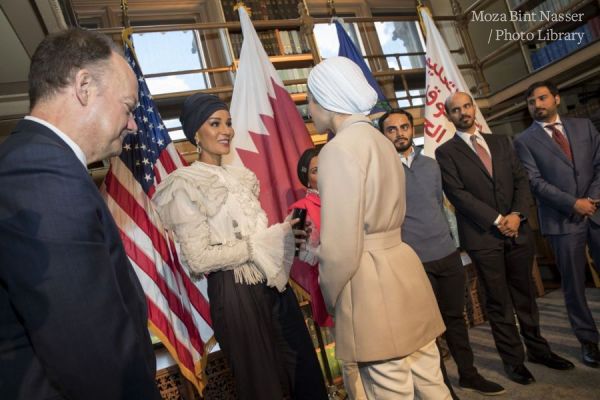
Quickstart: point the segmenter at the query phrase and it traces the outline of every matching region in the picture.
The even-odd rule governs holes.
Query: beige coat
[[[320,282],[327,308],[334,312],[337,358],[347,361],[376,361],[406,356],[430,342],[445,330],[431,286],[417,255],[401,238],[400,230],[405,214],[405,182],[403,166],[392,143],[370,124],[368,118],[355,115],[346,120],[334,139],[325,146],[319,157],[319,189],[322,202]]]

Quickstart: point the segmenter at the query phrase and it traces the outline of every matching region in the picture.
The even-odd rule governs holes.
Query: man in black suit
[[[496,345],[509,379],[521,384],[527,384],[536,381],[524,364],[525,354],[514,318],[515,312],[527,350],[529,361],[542,364],[555,369],[564,370],[574,368],[572,363],[551,352],[549,345],[540,333],[539,318],[532,277],[533,247],[527,222],[530,198],[527,177],[507,136],[483,134],[477,130],[475,123],[475,106],[471,97],[467,93],[457,92],[449,97],[445,103],[447,116],[458,129],[454,137],[436,149],[436,157],[441,168],[443,187],[448,198],[455,207],[460,241],[476,266],[480,280],[486,293],[486,310]]]
[[[600,272],[600,214],[597,210],[600,199],[600,135],[589,119],[560,117],[557,110],[560,100],[557,87],[551,82],[535,82],[526,91],[527,106],[534,121],[531,126],[519,135],[515,141],[516,151],[529,175],[531,189],[537,200],[541,230],[551,243],[561,276],[566,306],[572,328],[582,347],[582,359],[585,365],[600,368],[599,333],[585,296],[585,268],[586,264],[585,245],[589,245],[596,269]]]
[[[86,165],[120,153],[124,135],[137,129],[131,113],[137,103],[137,81],[128,64],[108,37],[77,28],[46,37],[34,52],[29,75],[31,114],[19,122],[14,132],[0,147],[0,397],[13,400],[64,399],[106,400],[131,399],[161,399],[154,380],[156,364],[147,328],[147,312],[144,293],[124,250],[115,222],[87,170]]]

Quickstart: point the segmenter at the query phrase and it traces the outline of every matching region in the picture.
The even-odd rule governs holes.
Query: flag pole
[[[427,40],[427,32],[422,16],[421,11],[424,10],[431,18],[432,16],[431,12],[427,6],[423,5],[422,1],[418,0],[417,3],[417,14],[419,22],[419,24],[425,40]]]
[[[130,23],[128,15],[128,0],[121,0],[122,19],[123,25],[126,29],[130,27]]]
[[[328,0],[327,3],[327,7],[329,11],[330,22],[331,24],[335,16],[336,18],[337,16],[335,6],[335,1],[333,0]]]

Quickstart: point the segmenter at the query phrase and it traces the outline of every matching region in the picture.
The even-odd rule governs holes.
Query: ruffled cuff
[[[249,242],[252,262],[263,272],[267,280],[267,285],[271,287],[276,287],[280,292],[284,291],[289,278],[289,274],[294,257],[295,247],[295,239],[291,227],[289,223],[282,223],[270,226],[269,228],[250,237]]]
[[[308,264],[312,266],[316,266],[319,261],[318,254],[319,256],[320,245],[316,247],[313,247],[309,244],[307,244],[305,249],[300,249],[298,256],[299,259]]]

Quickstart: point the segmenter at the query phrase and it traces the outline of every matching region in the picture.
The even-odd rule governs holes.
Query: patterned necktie
[[[568,141],[564,134],[556,127],[560,123],[552,123],[554,124],[549,124],[544,127],[549,128],[552,134],[552,138],[561,149],[570,161],[573,161],[572,156],[571,149]]]
[[[493,175],[492,161],[490,156],[484,147],[478,143],[477,138],[475,134],[471,134],[470,139],[475,150],[478,156],[485,167],[490,176],[494,176]]]

